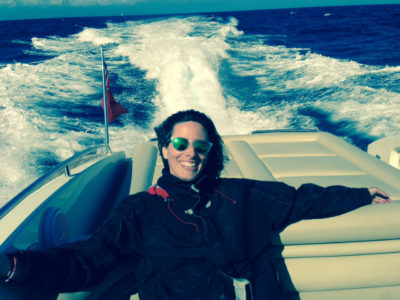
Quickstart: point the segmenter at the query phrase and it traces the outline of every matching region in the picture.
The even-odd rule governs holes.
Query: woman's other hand
[[[368,189],[371,195],[372,200],[372,204],[379,204],[392,202],[388,194],[387,194],[383,191],[377,188],[370,188]]]

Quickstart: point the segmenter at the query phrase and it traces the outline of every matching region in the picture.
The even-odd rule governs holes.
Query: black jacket
[[[43,289],[65,292],[83,290],[99,282],[119,263],[129,259],[136,274],[140,299],[234,299],[230,277],[247,279],[251,282],[253,299],[281,299],[271,248],[271,233],[281,231],[287,226],[302,219],[321,218],[342,214],[372,202],[368,189],[336,186],[324,188],[311,184],[306,184],[297,189],[280,182],[269,182],[241,179],[220,179],[212,185],[204,182],[193,188],[191,183],[182,181],[165,173],[158,181],[159,186],[168,193],[168,198],[143,192],[127,197],[113,214],[90,239],[41,252],[23,251],[16,254],[18,259],[17,280]]]

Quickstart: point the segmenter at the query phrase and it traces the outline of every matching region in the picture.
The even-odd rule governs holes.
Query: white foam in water
[[[59,52],[59,56],[36,64],[10,64],[0,70],[0,96],[2,100],[0,113],[2,117],[0,123],[1,132],[0,136],[2,152],[7,154],[1,156],[2,173],[0,179],[1,185],[0,202],[4,203],[43,172],[36,168],[39,161],[51,160],[48,163],[55,163],[54,158],[58,161],[64,160],[75,153],[85,148],[80,142],[88,139],[89,134],[66,129],[65,127],[73,128],[81,122],[78,118],[68,117],[62,114],[70,107],[74,111],[74,105],[82,103],[90,105],[87,101],[91,95],[98,92],[99,83],[95,82],[90,70],[81,63],[83,54],[66,51],[72,48],[71,40],[54,38],[44,39],[35,38],[32,43],[36,49],[46,50],[46,46],[52,54]],[[53,158],[47,157],[47,153],[53,153]],[[91,68],[99,69],[97,64]],[[92,131],[97,129],[92,127]],[[39,166],[43,171],[43,166]]]
[[[90,42],[94,44],[99,46],[108,44],[117,43],[118,43],[118,39],[111,37],[105,36],[105,34],[104,30],[95,29],[91,28],[87,28],[81,32],[77,35],[79,40],[79,41],[86,42]]]
[[[103,116],[100,106],[100,98],[102,94],[100,44],[117,44],[120,37],[118,27],[111,24],[108,29],[85,29],[80,33],[63,38],[58,37],[32,38],[33,54],[49,55],[49,59],[38,63],[28,64],[10,64],[0,70],[0,96],[1,101],[0,113],[2,117],[0,123],[0,148],[6,155],[1,156],[2,173],[0,177],[0,203],[6,202],[50,167],[45,165],[66,159],[89,146],[103,142],[104,133],[103,124],[88,118],[82,119],[86,114],[90,114],[90,107],[99,114],[98,119],[102,120]],[[128,156],[134,148],[149,133],[141,133],[131,126],[115,127],[110,125],[110,144],[116,152],[121,149],[127,150]],[[108,63],[114,58],[113,51],[106,51],[106,58]]]
[[[361,86],[354,86],[351,90],[345,92],[341,91],[332,96],[331,99],[327,99],[317,102],[316,106],[324,110],[332,112],[331,120],[335,122],[346,120],[354,121],[355,126],[358,132],[364,132],[373,136],[379,137],[390,136],[399,136],[400,128],[400,117],[399,113],[400,107],[400,94],[381,89],[377,90]]]
[[[214,120],[218,129],[224,134],[233,133],[248,133],[257,123],[260,128],[265,128],[270,125],[271,120],[262,118],[257,112],[241,112],[235,105],[231,106],[229,98],[225,95],[219,79],[220,63],[225,59],[229,59],[228,51],[231,47],[225,38],[239,36],[243,34],[236,29],[237,22],[234,18],[227,23],[210,22],[207,18],[191,18],[182,19],[170,19],[144,24],[130,23],[133,38],[130,42],[118,46],[116,53],[128,57],[132,65],[139,67],[146,72],[147,79],[156,80],[158,95],[154,100],[160,110],[155,119],[158,123],[167,116],[176,111],[193,108],[205,112]]]
[[[9,107],[6,102],[6,108],[1,110],[2,120],[3,120],[0,124],[0,137],[2,154],[0,157],[0,163],[1,167],[0,178],[1,183],[0,188],[6,190],[16,185],[18,190],[21,186],[21,182],[23,182],[27,179],[28,175],[25,169],[27,162],[21,150],[23,146],[28,144],[31,136],[34,130],[26,119],[23,111]],[[5,200],[7,195],[3,193],[0,194],[1,200]]]
[[[260,85],[260,89],[267,91],[287,92],[293,89],[304,88],[308,89],[323,88],[337,85],[349,78],[349,77],[364,74],[365,72],[358,63],[350,61],[341,61],[310,52],[306,49],[287,48],[283,46],[277,46],[261,45],[257,43],[248,43],[238,50],[250,57],[249,61],[235,66],[234,70],[242,76],[255,76]],[[263,58],[263,60],[258,60],[251,62],[251,58]]]
[[[94,118],[92,114],[100,113],[101,75],[100,44],[105,46],[105,56],[109,70],[117,79],[116,85],[128,89],[121,94],[114,94],[117,101],[127,104],[141,102],[140,96],[127,92],[138,78],[132,78],[132,70],[139,68],[144,71],[145,80],[155,85],[155,94],[147,95],[156,109],[147,128],[135,126],[130,113],[119,117],[120,126],[110,124],[110,144],[114,151],[125,150],[129,156],[138,144],[154,136],[152,128],[173,112],[191,108],[203,111],[213,119],[222,134],[245,133],[255,130],[294,127],[315,128],[313,117],[300,115],[299,111],[308,105],[327,112],[335,123],[344,120],[355,121],[359,131],[378,136],[398,134],[400,103],[399,94],[379,86],[383,79],[396,81],[399,69],[386,67],[371,67],[348,61],[335,59],[312,53],[306,49],[291,49],[281,46],[270,46],[265,43],[265,37],[249,36],[237,30],[237,20],[217,21],[202,17],[185,17],[164,19],[149,19],[116,24],[110,23],[103,29],[86,28],[77,34],[62,38],[58,37],[36,38],[32,39],[33,51],[50,57],[46,61],[30,64],[12,64],[0,69],[0,149],[3,154],[0,158],[2,169],[0,176],[0,202],[5,202],[40,175],[36,168],[37,161],[50,160],[60,161],[89,146],[103,141],[102,115]],[[240,99],[229,91],[239,91],[246,86],[236,86],[236,81],[231,82],[221,74],[223,63],[227,63],[238,79],[253,78],[255,83],[254,88]],[[294,97],[298,90],[303,90],[303,95],[315,93],[322,89],[327,89],[331,92],[318,98],[303,99]],[[369,75],[377,86],[370,86],[366,79]],[[279,101],[274,101],[271,94],[280,96]]]
[[[55,160],[64,160],[74,153],[99,140],[103,134],[101,124],[95,123],[85,123],[77,117],[65,113],[66,109],[79,112],[79,105],[95,106],[100,104],[96,95],[101,93],[99,44],[111,45],[105,51],[109,69],[112,70],[111,60],[129,58],[133,67],[138,67],[146,72],[147,80],[155,80],[157,92],[153,103],[158,107],[153,126],[157,124],[168,115],[179,110],[193,108],[204,111],[214,119],[222,133],[247,132],[257,123],[261,126],[270,125],[271,120],[263,120],[257,113],[249,112],[241,113],[223,93],[223,88],[219,82],[218,74],[221,61],[230,57],[227,52],[230,46],[225,39],[230,36],[239,36],[243,33],[236,30],[237,21],[233,18],[227,23],[219,23],[200,18],[188,18],[151,21],[142,21],[119,24],[110,24],[104,29],[85,28],[82,32],[65,38],[53,37],[32,39],[32,45],[39,54],[55,56],[48,60],[34,64],[14,64],[2,69],[0,77],[1,86],[8,88],[0,90],[0,98],[9,100],[2,112],[2,120],[13,119],[19,126],[7,127],[6,122],[1,123],[2,129],[1,138],[14,148],[17,153],[12,153],[9,146],[2,146],[4,151],[10,154],[10,158],[4,161],[1,202],[10,198],[22,187],[35,179],[40,174],[34,167],[36,162],[26,160],[45,160],[47,153],[52,153]],[[129,155],[138,143],[153,135],[151,127],[146,130],[135,128],[122,117],[123,128],[110,126],[110,142],[114,150],[128,150]],[[125,72],[114,68],[123,77]],[[24,120],[20,122],[15,115]]]
[[[353,61],[336,59],[313,53],[306,49],[287,48],[283,46],[273,46],[262,44],[257,41],[241,44],[236,50],[242,55],[233,68],[237,75],[254,77],[257,81],[259,90],[270,92],[290,97],[299,90],[301,95],[307,95],[308,89],[311,94],[323,90],[329,91],[326,96],[321,92],[321,98],[309,97],[309,99],[302,97],[286,103],[282,102],[280,107],[276,107],[275,113],[283,113],[283,117],[277,124],[284,125],[283,121],[292,115],[302,119],[300,123],[306,128],[314,127],[314,121],[309,118],[297,115],[296,108],[315,107],[325,112],[330,116],[330,120],[334,122],[346,121],[355,124],[358,132],[378,137],[398,135],[400,127],[399,117],[400,105],[400,96],[397,92],[389,91],[381,87],[386,85],[391,88],[400,77],[400,67],[374,66],[363,65]],[[370,78],[367,82],[364,78]]]
[[[164,116],[181,109],[196,107],[200,109],[207,107],[213,110],[223,108],[224,102],[217,76],[219,62],[226,54],[227,44],[219,38],[208,39],[201,36],[189,36],[195,23],[188,22],[184,20],[168,20],[139,26],[135,28],[136,43],[121,45],[117,48],[117,53],[128,56],[132,64],[146,71],[146,77],[150,80],[156,80],[159,94],[157,102],[161,109]]]

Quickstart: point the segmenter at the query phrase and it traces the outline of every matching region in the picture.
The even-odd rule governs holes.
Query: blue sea
[[[80,151],[104,141],[103,116],[101,105],[102,90],[101,45],[110,73],[112,91],[116,100],[129,111],[110,124],[110,145],[114,151],[124,150],[130,155],[138,144],[154,136],[152,128],[174,111],[192,108],[203,111],[211,117],[222,134],[243,133],[264,129],[314,129],[330,132],[365,150],[370,142],[383,137],[398,135],[400,127],[400,5],[381,5],[290,9],[161,16],[131,16],[4,21],[0,22],[0,200],[3,204],[25,186],[60,162]]]

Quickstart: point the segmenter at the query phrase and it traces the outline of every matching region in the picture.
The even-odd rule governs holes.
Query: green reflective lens
[[[204,154],[208,153],[212,145],[210,142],[201,140],[195,140],[193,144],[195,151],[199,153]]]
[[[189,145],[189,141],[188,140],[184,138],[179,138],[173,138],[172,141],[173,147],[178,151],[183,151],[187,149]]]

